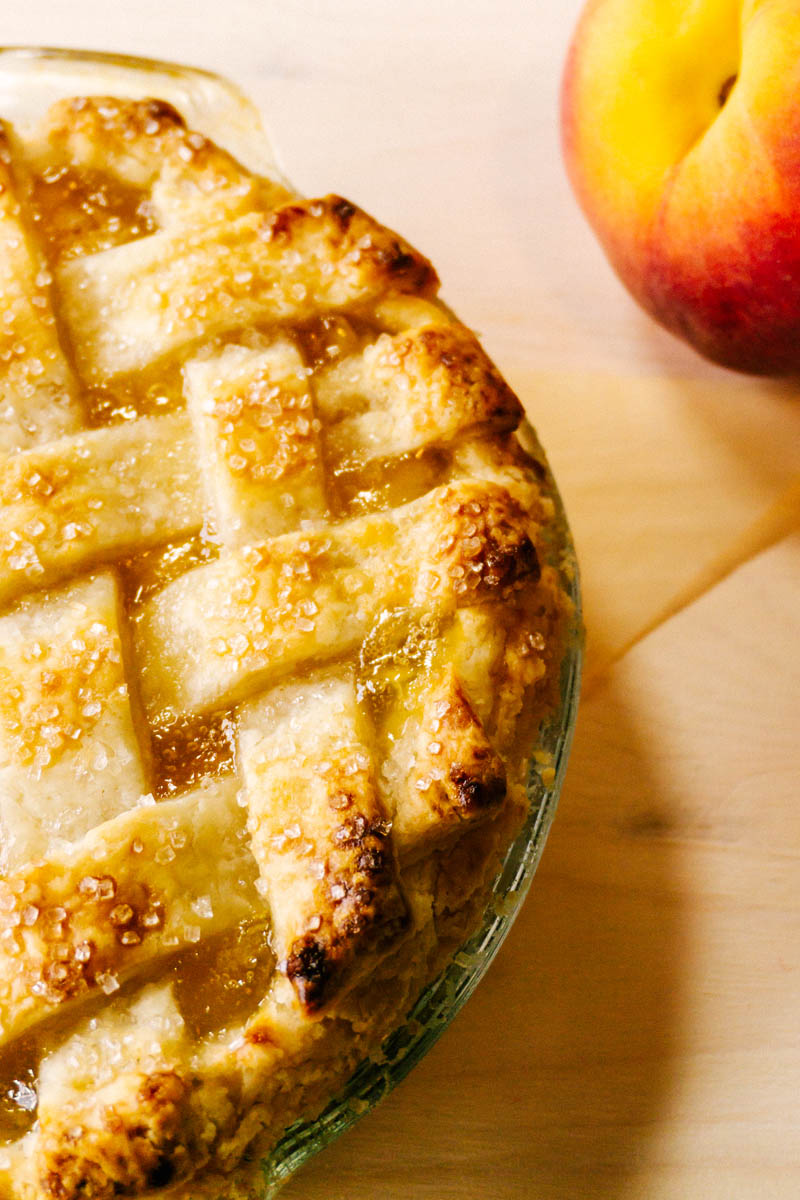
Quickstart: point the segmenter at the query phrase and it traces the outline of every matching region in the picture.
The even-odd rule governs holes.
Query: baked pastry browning
[[[567,602],[546,551],[554,507],[517,435],[521,406],[473,336],[438,302],[432,265],[399,237],[338,196],[309,201],[247,171],[160,101],[93,97],[60,101],[35,129],[1,127],[0,152],[0,1194],[10,1200],[103,1200],[110,1197],[239,1195],[232,1182],[297,1119],[314,1116],[394,1027],[480,918],[493,875],[526,814],[527,751],[557,692]]]

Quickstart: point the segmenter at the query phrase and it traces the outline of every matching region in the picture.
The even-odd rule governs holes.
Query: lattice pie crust
[[[248,173],[162,103],[98,98],[63,101],[32,131],[3,127],[0,142],[0,870],[0,1195],[34,1200],[151,1195],[211,1196],[235,1190],[230,1176],[247,1148],[270,1146],[290,1122],[316,1111],[395,1024],[478,919],[492,873],[525,814],[525,750],[554,693],[564,601],[541,545],[553,515],[539,465],[519,444],[520,405],[474,339],[435,299],[437,276],[425,258],[353,205],[336,197],[309,201]]]

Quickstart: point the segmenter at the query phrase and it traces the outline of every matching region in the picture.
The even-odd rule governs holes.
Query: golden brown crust
[[[449,664],[433,680],[421,701],[418,718],[412,716],[395,749],[395,755],[404,765],[396,785],[398,793],[393,831],[398,852],[405,866],[462,836],[468,828],[480,824],[495,814],[505,801],[507,785],[505,764],[494,749],[454,667]]]
[[[314,1016],[328,1008],[333,999],[375,960],[394,946],[409,924],[389,834],[391,826],[377,790],[366,726],[357,701],[354,680],[346,676],[314,677],[307,683],[278,688],[244,709],[241,719],[240,754],[249,803],[249,823],[252,847],[271,908],[273,944],[282,970],[291,982],[306,1013]],[[286,748],[289,738],[293,747],[303,744],[287,758]]]
[[[128,978],[167,959],[175,950],[231,928],[259,911],[254,885],[255,866],[238,832],[240,814],[230,782],[222,781],[158,806],[151,802],[103,823],[69,849],[51,852],[45,861],[33,863],[0,882],[0,1044],[71,1003],[78,1004],[105,994],[112,997]],[[214,856],[215,872],[209,877],[208,858]]]
[[[423,718],[412,786],[425,795],[438,818],[443,820],[451,813],[459,820],[467,820],[487,815],[502,802],[506,793],[505,767],[492,747],[454,672],[450,669],[428,700]],[[440,757],[444,759],[444,769],[438,772]]]
[[[448,324],[429,326],[376,343],[375,372],[380,377],[385,371],[387,382],[399,372],[430,406],[422,418],[432,425],[441,420],[443,410],[460,414],[463,429],[479,430],[484,425],[499,433],[516,428],[523,415],[521,404],[470,332],[463,327]]]
[[[223,223],[157,234],[92,256],[70,260],[57,270],[66,322],[75,340],[79,367],[91,382],[102,382],[125,371],[137,370],[191,342],[261,322],[302,321],[324,311],[350,310],[369,305],[392,290],[434,294],[439,281],[431,264],[401,238],[337,195],[321,199],[285,204],[267,213],[252,212]]]
[[[489,486],[477,489],[465,496],[461,488],[453,486],[442,500],[443,530],[434,561],[446,571],[458,595],[470,597],[464,603],[490,598],[527,579],[538,579],[540,573],[539,560],[534,542],[526,530],[527,520],[525,512],[505,489]]]
[[[371,279],[388,289],[423,295],[433,294],[438,286],[438,278],[432,264],[399,235],[379,224],[355,204],[336,194],[330,194],[320,199],[283,204],[268,215],[261,224],[258,235],[262,241],[306,253],[313,248],[329,264],[357,265],[365,279]]]
[[[330,795],[342,820],[333,832],[333,845],[326,861],[326,889],[320,889],[319,927],[294,939],[288,949],[285,970],[307,1012],[313,1015],[322,1012],[364,954],[388,948],[407,927],[407,913],[397,885],[387,822],[371,820],[359,807],[359,798],[351,777]]]
[[[126,957],[164,926],[164,895],[141,880],[124,881],[121,887],[116,877],[105,874],[84,874],[78,881],[38,870],[27,877],[16,876],[0,884],[0,901],[3,911],[0,928],[3,932],[19,929],[24,952],[14,958],[3,953],[4,1008],[19,1020],[24,1010],[23,997],[40,998],[42,1005],[55,1007],[90,989],[101,987],[104,979],[118,976]]]
[[[510,431],[518,426],[522,413],[519,402],[469,332],[451,322],[446,323],[440,320],[393,335],[383,334],[359,354],[346,357],[316,378],[316,394],[320,415],[330,423],[326,446],[339,468],[350,463],[416,451],[432,446],[446,446],[458,438]]]
[[[19,198],[9,139],[4,126],[0,120],[0,455],[51,440],[79,428],[82,418],[77,385],[57,336],[51,293],[52,278],[43,255],[29,237]]]
[[[328,515],[321,429],[301,354],[290,340],[279,337],[272,341],[257,340],[255,345],[230,344],[190,359],[184,369],[187,403],[194,422],[206,488],[220,537],[229,546],[241,545],[295,529],[299,513],[306,521],[321,520]]]
[[[55,174],[55,169],[93,176],[96,186],[106,178],[132,193],[139,192],[140,217],[155,228],[193,222],[199,212],[226,215],[256,207],[270,207],[288,196],[284,186],[257,178],[202,134],[189,130],[180,114],[168,103],[160,99],[126,100],[110,97],[95,96],[66,99],[52,106],[28,153],[34,167],[42,165],[45,185]],[[78,243],[75,238],[61,238],[56,248],[56,258],[72,255]],[[76,210],[71,228],[78,237],[85,226]],[[61,186],[60,199],[68,201],[70,192]]]
[[[75,1116],[50,1114],[43,1119],[37,1145],[37,1163],[42,1195],[50,1200],[107,1200],[119,1196],[135,1196],[145,1191],[166,1187],[190,1173],[198,1164],[192,1157],[192,1141],[186,1118],[189,1083],[176,1072],[168,1071],[145,1075],[122,1076],[96,1094],[84,1110],[77,1125]]]
[[[81,569],[90,570],[96,563],[115,560],[175,537],[188,536],[202,524],[200,479],[192,457],[191,426],[185,414],[176,413],[79,433],[25,451],[0,464],[0,606],[46,584],[55,584]]]
[[[443,614],[476,602],[505,599],[523,580],[538,577],[539,565],[531,523],[515,500],[502,487],[465,480],[435,490],[392,514],[381,512],[308,533],[290,534],[235,552],[179,578],[142,607],[136,632],[145,704],[154,717],[163,712],[205,711],[240,701],[311,661],[323,662],[356,649],[382,610],[404,604],[422,611],[433,607]]]
[[[23,768],[55,765],[79,742],[90,736],[104,714],[109,699],[126,684],[119,634],[112,621],[92,620],[79,629],[73,625],[71,638],[53,638],[53,614],[34,608],[16,621],[0,621],[0,743],[5,761]]]

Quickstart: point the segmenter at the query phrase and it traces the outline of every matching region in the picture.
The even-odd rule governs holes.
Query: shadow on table
[[[363,1123],[309,1165],[285,1191],[286,1200],[384,1200],[405,1196],[418,1200],[620,1200],[636,1175],[646,1177],[649,1145],[670,1104],[683,986],[686,934],[677,841],[673,840],[668,764],[652,764],[647,731],[638,727],[624,688],[624,672],[615,671],[583,704],[562,805],[530,896],[490,974],[445,1037],[405,1083]]]
[[[743,481],[751,478],[755,488],[771,488],[778,479],[785,487],[797,472],[797,437],[800,430],[800,410],[797,403],[800,381],[798,376],[776,377],[746,375],[735,370],[714,366],[641,313],[639,333],[640,343],[652,362],[653,375],[672,379],[676,395],[683,398],[685,413],[697,430],[698,440],[707,441],[712,436],[720,455],[724,450]]]

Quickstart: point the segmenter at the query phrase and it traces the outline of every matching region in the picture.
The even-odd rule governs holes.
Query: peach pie
[[[480,920],[490,882],[527,812],[525,779],[532,739],[557,686],[565,598],[545,549],[554,511],[540,457],[519,438],[520,405],[470,332],[436,299],[437,275],[425,257],[351,203],[335,196],[308,200],[246,170],[162,102],[95,97],[59,101],[35,128],[0,126],[0,1194],[9,1200],[222,1195],[253,1148],[270,1148],[291,1123],[316,1113],[382,1041]]]

